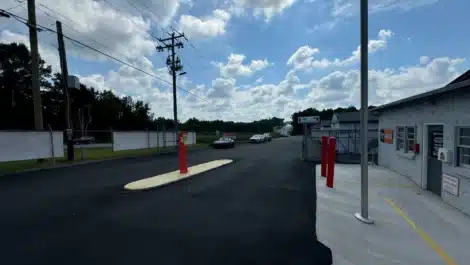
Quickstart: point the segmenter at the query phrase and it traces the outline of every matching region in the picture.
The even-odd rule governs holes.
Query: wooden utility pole
[[[40,89],[39,68],[39,63],[38,40],[36,23],[35,0],[27,0],[28,12],[28,22],[30,43],[31,57],[31,86],[33,98],[34,122],[36,130],[44,130],[43,121],[43,117],[42,113],[43,109]]]
[[[177,90],[176,79],[177,75],[182,75],[186,73],[181,71],[183,71],[183,67],[180,60],[176,55],[175,48],[184,48],[183,44],[178,40],[181,38],[185,38],[184,34],[178,33],[178,35],[172,32],[171,37],[164,39],[157,39],[164,45],[160,46],[160,45],[156,47],[159,52],[163,52],[166,48],[171,53],[168,57],[166,63],[168,67],[169,71],[172,76],[173,94],[173,104],[174,122],[174,126],[175,136],[176,138],[179,132],[178,128],[177,105]]]
[[[56,26],[58,42],[59,50],[60,62],[64,89],[65,101],[65,106],[67,130],[66,129],[67,135],[67,156],[69,161],[73,161],[74,159],[73,133],[71,124],[70,111],[70,100],[68,90],[69,86],[68,85],[68,72],[65,47],[63,36],[61,22],[56,20]]]

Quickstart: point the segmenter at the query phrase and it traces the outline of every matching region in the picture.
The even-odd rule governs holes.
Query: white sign
[[[443,174],[442,179],[442,189],[447,192],[456,196],[459,196],[459,183],[460,179],[457,177],[445,174]]]
[[[298,117],[298,123],[303,124],[308,124],[319,123],[320,121],[320,117],[318,116],[308,116],[306,117]]]

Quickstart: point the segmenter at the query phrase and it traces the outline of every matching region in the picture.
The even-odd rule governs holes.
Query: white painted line
[[[229,164],[233,162],[233,160],[225,159],[220,160],[216,160],[201,164],[196,165],[188,168],[188,173],[184,174],[180,174],[179,170],[174,171],[155,176],[132,182],[124,186],[124,189],[129,190],[141,190],[153,188],[164,185],[174,182],[182,180],[209,170],[213,169]]]

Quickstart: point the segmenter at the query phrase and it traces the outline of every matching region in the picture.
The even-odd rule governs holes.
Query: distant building
[[[335,129],[354,130],[360,130],[360,111],[355,111],[353,112],[348,112],[334,113],[331,122],[331,128]],[[374,130],[378,129],[378,123],[379,121],[377,116],[372,114],[369,110],[368,121],[368,126],[369,130]]]

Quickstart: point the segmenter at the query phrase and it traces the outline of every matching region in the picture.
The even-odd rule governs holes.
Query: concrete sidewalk
[[[326,188],[325,178],[317,176],[317,233],[319,240],[331,248],[333,255],[333,264],[338,265],[388,264],[465,265],[470,263],[470,253],[468,245],[470,238],[470,217],[462,213],[441,201],[440,198],[420,189],[405,177],[383,168],[375,166],[369,166],[369,215],[376,222],[372,226],[359,222],[353,214],[360,211],[360,165],[346,165],[336,164],[335,169],[335,180],[333,189]],[[319,175],[320,167],[316,169]]]

